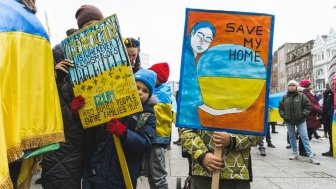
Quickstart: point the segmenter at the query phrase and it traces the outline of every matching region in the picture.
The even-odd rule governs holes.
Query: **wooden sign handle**
[[[133,189],[132,183],[130,175],[128,168],[128,167],[124,153],[119,137],[114,134],[113,133],[113,137],[115,144],[117,153],[122,171],[123,176],[124,178],[126,189]]]
[[[219,187],[220,174],[220,170],[219,170],[215,172],[213,172],[212,176],[212,180],[211,189],[218,189]],[[222,148],[215,147],[214,151],[214,155],[219,158],[223,158],[221,157],[222,153]]]

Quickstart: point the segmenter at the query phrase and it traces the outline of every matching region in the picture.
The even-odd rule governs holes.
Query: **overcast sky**
[[[51,42],[53,46],[60,42],[66,37],[65,31],[70,28],[77,28],[77,23],[74,15],[76,11],[81,5],[88,4],[97,6],[103,13],[105,17],[117,13],[123,37],[140,37],[141,43],[141,50],[150,55],[150,64],[166,61],[170,64],[171,72],[169,80],[179,80],[182,46],[182,40],[184,27],[185,11],[186,8],[250,12],[266,13],[275,15],[274,35],[273,44],[273,51],[286,42],[306,42],[320,35],[328,34],[331,28],[335,28],[336,12],[335,6],[336,0],[233,0],[141,0],[57,0],[53,1],[49,0],[37,0],[38,11],[37,16],[45,26],[45,11],[47,12],[51,34]]]

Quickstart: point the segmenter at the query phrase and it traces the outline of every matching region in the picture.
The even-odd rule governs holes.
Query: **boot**
[[[262,156],[266,156],[265,148],[259,148],[260,154]]]
[[[333,157],[333,152],[331,151],[327,151],[329,152],[322,153],[322,157],[323,156]]]

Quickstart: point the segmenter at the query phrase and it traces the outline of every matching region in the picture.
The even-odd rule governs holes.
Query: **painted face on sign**
[[[212,30],[208,27],[204,27],[206,28],[201,28],[197,30],[191,34],[191,46],[195,54],[196,53],[202,53],[207,50],[211,43],[213,39],[213,34]]]

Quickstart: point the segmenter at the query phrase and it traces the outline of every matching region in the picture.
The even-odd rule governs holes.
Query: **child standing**
[[[101,139],[91,159],[89,177],[95,188],[103,189],[118,188],[126,188],[115,146],[112,134],[117,135],[120,139],[127,163],[129,172],[132,182],[133,188],[136,188],[137,183],[137,179],[140,175],[140,165],[142,160],[142,156],[151,149],[151,143],[152,139],[155,134],[155,122],[156,122],[153,105],[156,103],[152,96],[156,80],[156,75],[153,71],[140,69],[135,75],[136,84],[138,89],[143,108],[143,111],[118,119],[112,119],[107,123],[106,128],[102,133]],[[141,121],[145,122],[140,128],[138,122]]]
[[[154,93],[158,100],[158,104],[154,107],[155,109],[157,122],[156,123],[156,131],[152,149],[148,161],[148,180],[151,189],[161,188],[159,189],[168,189],[168,184],[166,179],[167,175],[165,168],[166,167],[165,160],[165,150],[170,143],[171,130],[173,119],[173,112],[172,103],[173,105],[172,92],[171,87],[166,83],[168,79],[170,70],[168,63],[164,62],[162,63],[158,63],[149,68],[149,70],[153,70],[157,75],[157,79],[154,91]]]

